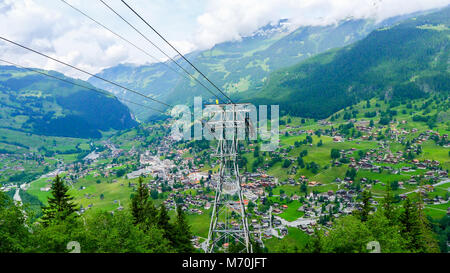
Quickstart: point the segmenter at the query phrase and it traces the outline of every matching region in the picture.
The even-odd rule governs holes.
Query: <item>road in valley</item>
[[[13,198],[16,203],[21,202],[22,204],[22,202],[19,192],[20,192],[20,188],[19,185],[16,189],[16,191]]]
[[[449,183],[450,181],[450,179],[446,179],[442,181],[432,185],[434,187],[439,186],[443,184]],[[418,192],[419,190],[419,188],[417,189],[416,190],[405,193],[404,194],[406,195],[414,192]]]

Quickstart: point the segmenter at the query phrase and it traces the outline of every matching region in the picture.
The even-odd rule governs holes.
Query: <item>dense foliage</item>
[[[44,209],[44,215],[41,220],[34,222],[30,219],[31,211],[21,205],[16,205],[10,197],[4,193],[0,191],[0,252],[65,253],[73,250],[68,243],[73,242],[79,243],[81,252],[86,253],[112,253],[135,252],[143,253],[196,252],[191,243],[192,235],[183,211],[178,207],[175,221],[171,220],[164,206],[157,210],[152,204],[141,178],[137,194],[132,197],[131,210],[118,211],[114,213],[99,211],[81,215],[77,213],[62,179],[57,177],[53,183],[52,190],[52,197],[48,200],[49,206]]]
[[[363,192],[363,205],[362,210],[356,212],[352,215],[342,217],[336,220],[331,230],[326,231],[326,236],[323,231],[316,230],[315,233],[304,249],[305,252],[320,253],[362,253],[369,252],[373,250],[367,246],[368,242],[374,241],[379,243],[381,253],[388,253],[398,252],[405,253],[433,253],[440,252],[437,236],[432,230],[432,226],[424,214],[421,202],[414,202],[408,197],[401,207],[392,205],[394,201],[389,188],[382,204],[375,213],[368,213],[373,211],[369,204],[370,192]],[[441,236],[448,236],[443,231]],[[435,228],[440,229],[439,224]]]
[[[129,109],[113,96],[96,92],[28,71],[28,70],[11,66],[0,66],[0,126],[26,132],[30,132],[42,135],[84,138],[101,138],[101,131],[112,129],[120,130],[132,127],[137,124],[131,115]],[[90,88],[95,88],[88,83],[66,77],[56,72],[47,72],[52,75]]]
[[[332,50],[307,60],[295,66],[272,74],[263,90],[256,92],[250,98],[255,104],[279,104],[281,109],[293,115],[305,117],[324,118],[343,108],[354,104],[361,100],[377,97],[382,99],[393,100],[415,99],[428,96],[432,92],[437,92],[448,95],[450,91],[450,73],[448,69],[448,60],[450,56],[450,20],[450,7],[439,12],[407,20],[395,26],[374,31],[364,39],[351,45],[338,50]],[[388,119],[384,118],[383,123]]]

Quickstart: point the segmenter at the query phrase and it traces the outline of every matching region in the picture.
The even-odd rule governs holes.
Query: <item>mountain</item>
[[[102,136],[101,131],[106,131],[112,129],[120,130],[130,128],[138,124],[133,118],[128,108],[113,96],[96,92],[38,74],[28,70],[12,66],[0,66],[0,127],[43,135],[85,138],[98,138]],[[48,73],[54,76],[83,85],[95,88],[87,82],[69,78],[57,72],[49,71]]]
[[[171,70],[162,63],[154,63],[154,64],[138,66],[131,64],[122,64],[104,70],[97,75],[103,78],[111,80],[129,88],[154,97],[163,100],[162,96],[167,90],[171,90],[177,83],[180,77],[174,70],[177,71],[175,67]],[[132,101],[139,101],[141,104],[160,109],[160,106],[147,100],[142,100],[142,98],[123,89],[108,84],[103,81],[93,77],[92,77],[87,81],[98,88],[110,90],[112,92],[119,98],[126,98]],[[127,104],[137,118],[141,119],[145,119],[150,115],[157,113],[147,108],[133,104]]]
[[[386,27],[412,15],[391,18],[382,22],[366,19],[351,19],[343,20],[335,24],[324,26],[303,26],[295,29],[287,20],[282,20],[276,24],[270,24],[256,31],[251,35],[243,38],[239,41],[221,43],[208,50],[193,52],[185,56],[194,64],[218,86],[226,92],[233,95],[244,93],[250,90],[260,90],[265,84],[270,73],[279,69],[288,67],[308,58],[333,48],[345,46],[364,38],[373,30],[380,27]],[[127,64],[123,64],[103,70],[98,75],[173,104],[182,103],[192,103],[192,96],[201,96],[205,99],[212,97],[207,91],[193,80],[185,77],[181,77],[162,63],[155,63],[147,65],[139,66]],[[93,77],[88,81],[98,88],[107,88],[119,96],[126,96],[130,99],[134,98],[133,94],[126,93],[122,90],[108,86]],[[133,105],[128,105],[139,119],[145,120],[153,114],[147,109]],[[173,69],[179,71],[173,63],[167,62]],[[194,73],[191,68],[187,68],[194,76],[199,77],[198,73]],[[206,86],[207,82],[203,79],[199,78]],[[182,66],[187,65],[181,62]]]
[[[341,109],[362,100],[377,96],[383,99],[409,99],[423,97],[434,92],[439,92],[447,96],[450,91],[450,6],[440,11],[430,14],[412,18],[390,27],[380,28],[374,31],[362,40],[351,45],[338,49],[331,50],[288,68],[272,73],[263,89],[253,91],[240,98],[248,99],[257,104],[280,104],[280,108],[293,115],[305,117],[324,118]]]

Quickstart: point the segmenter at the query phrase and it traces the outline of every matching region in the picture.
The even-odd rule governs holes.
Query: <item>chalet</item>
[[[410,179],[408,182],[408,184],[412,185],[416,185],[419,183],[414,179]]]
[[[420,163],[416,164],[416,165],[418,169],[425,169],[428,167],[426,165],[422,163]]]
[[[281,210],[276,208],[275,210],[274,208],[272,212],[276,214],[278,214],[282,212]]]
[[[405,166],[401,168],[401,171],[404,172],[409,172],[412,170],[410,169],[412,168],[408,167]]]

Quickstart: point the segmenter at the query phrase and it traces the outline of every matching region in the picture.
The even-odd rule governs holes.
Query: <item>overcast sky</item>
[[[350,16],[357,18],[371,17],[381,20],[392,16],[449,5],[450,0],[124,0],[133,7],[181,51],[185,53],[200,49],[207,49],[221,42],[237,40],[244,36],[249,35],[260,27],[286,17],[294,26],[307,25],[330,24]],[[0,0],[0,36],[13,40],[94,73],[121,63],[132,63],[141,64],[154,61],[87,19],[59,0]],[[66,0],[70,3],[145,49],[163,61],[163,56],[111,12],[99,0]],[[85,79],[86,77],[54,62],[0,41],[0,57],[23,65],[56,70],[68,75]],[[174,55],[155,34],[154,34],[118,0],[104,0],[128,20],[134,24],[152,40]]]

